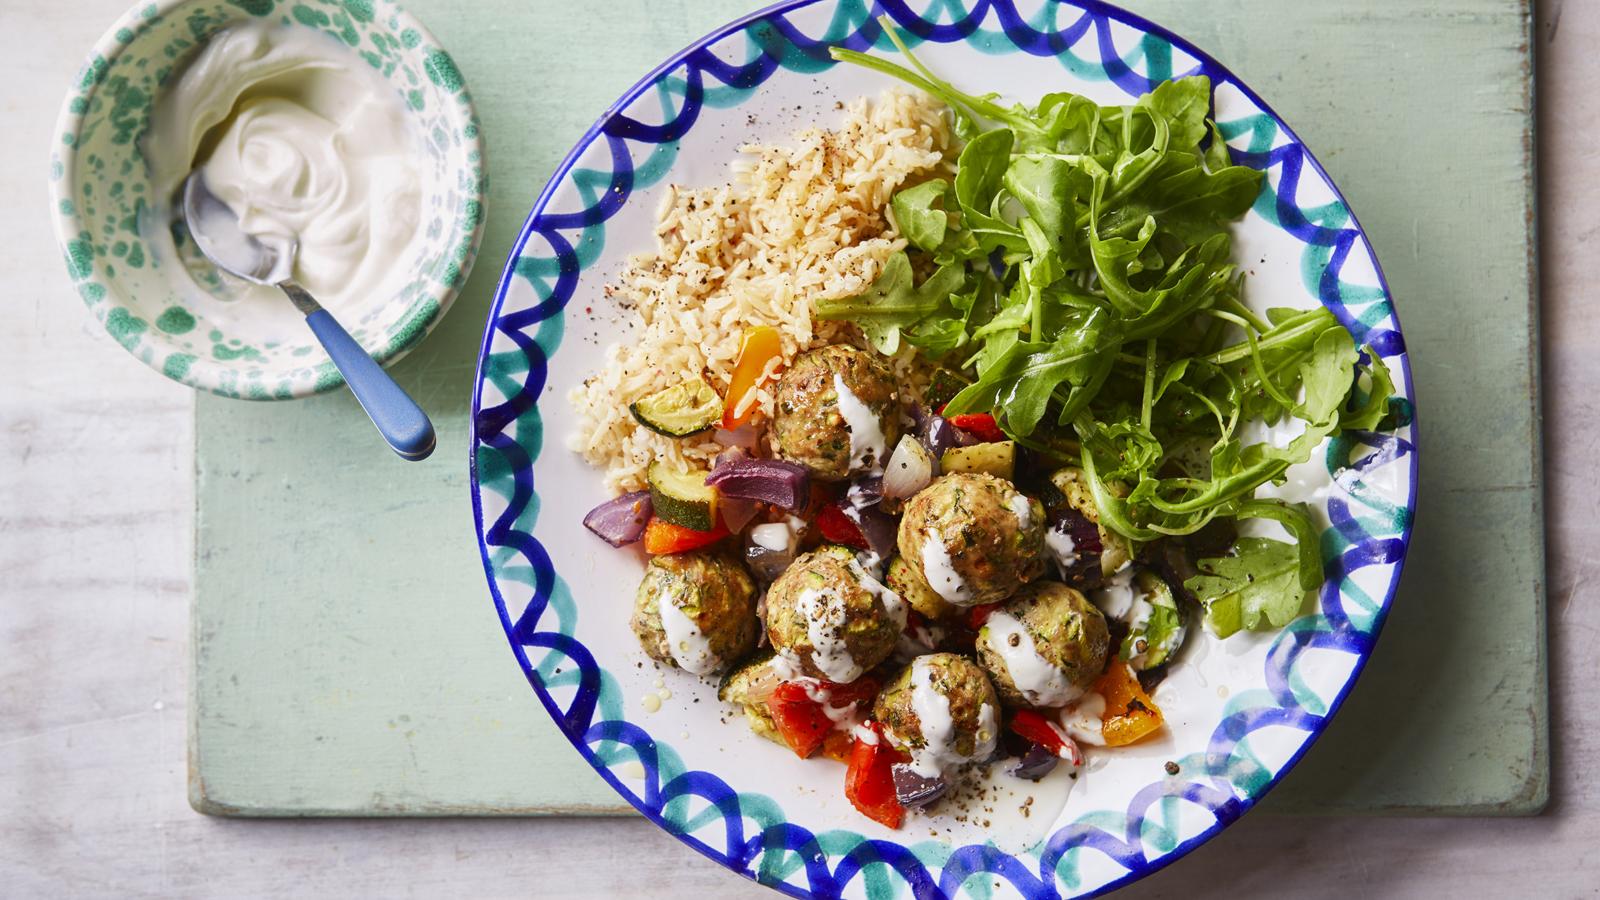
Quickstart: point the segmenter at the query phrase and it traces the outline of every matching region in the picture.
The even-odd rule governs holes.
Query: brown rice
[[[752,326],[774,326],[781,335],[785,365],[806,348],[860,338],[851,325],[812,319],[816,300],[854,295],[873,283],[888,255],[905,246],[888,212],[889,199],[901,185],[935,171],[946,172],[950,137],[938,104],[921,96],[891,90],[872,102],[863,99],[848,107],[839,129],[801,131],[792,147],[746,146],[734,163],[732,183],[705,189],[670,188],[656,231],[658,250],[631,258],[614,292],[636,315],[633,341],[607,347],[604,368],[569,395],[580,420],[570,445],[604,472],[607,486],[615,492],[643,488],[647,467],[657,459],[672,459],[682,468],[706,465],[722,448],[709,434],[683,439],[668,438],[640,426],[627,410],[630,402],[699,374],[725,395],[743,334]],[[763,418],[772,414],[771,380],[753,396]],[[893,360],[903,380],[917,380],[909,349]]]

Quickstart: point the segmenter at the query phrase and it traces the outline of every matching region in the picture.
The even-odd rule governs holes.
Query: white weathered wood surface
[[[60,95],[82,52],[123,4],[116,0],[0,3],[0,210],[0,635],[0,897],[383,896],[760,897],[761,890],[700,860],[642,821],[623,819],[336,821],[210,820],[186,804],[183,707],[193,501],[191,395],[154,375],[93,327],[69,288],[46,222],[46,151]],[[1596,658],[1589,644],[1600,630],[1600,465],[1600,347],[1591,262],[1600,246],[1600,56],[1600,2],[1549,0],[1540,11],[1540,149],[1554,797],[1545,816],[1521,820],[1308,819],[1248,817],[1186,861],[1128,892],[1140,896],[1592,896],[1600,892],[1600,790],[1588,776],[1600,739]]]

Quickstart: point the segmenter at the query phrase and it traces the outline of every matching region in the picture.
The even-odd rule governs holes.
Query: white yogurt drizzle
[[[778,552],[792,549],[794,533],[788,524],[783,522],[777,522],[759,525],[750,529],[749,536],[754,543],[768,550]]]
[[[1130,567],[1117,572],[1105,586],[1093,592],[1091,599],[1106,616],[1128,623],[1137,615],[1141,604],[1147,620],[1149,612],[1149,602],[1133,587],[1134,570]]]
[[[911,749],[911,767],[925,777],[932,778],[975,759],[987,759],[994,751],[997,739],[996,712],[992,704],[985,703],[980,706],[978,730],[975,739],[974,754],[970,757],[962,755],[954,745],[956,729],[947,697],[934,686],[928,657],[921,657],[913,662],[910,681],[912,709],[917,717],[924,746]]]
[[[834,385],[837,397],[837,406],[850,432],[851,454],[850,471],[855,472],[879,468],[886,459],[886,442],[879,417],[851,391],[839,374],[834,374]]]
[[[1060,725],[1076,741],[1090,745],[1103,746],[1105,742],[1102,732],[1102,718],[1106,705],[1104,697],[1098,693],[1087,693],[1075,704],[1062,712]]]
[[[930,587],[945,601],[957,605],[964,606],[970,603],[972,591],[960,574],[955,571],[949,551],[940,535],[936,533],[929,535],[922,548],[921,559],[924,578]]]
[[[696,675],[706,675],[721,667],[721,661],[711,648],[709,640],[694,621],[678,605],[676,592],[669,589],[661,592],[657,598],[663,630],[666,636],[670,655],[682,669]]]
[[[1047,530],[1045,536],[1045,543],[1059,570],[1064,574],[1078,565],[1079,559],[1074,540],[1064,524]]]
[[[1045,707],[1060,707],[1082,695],[1082,689],[1075,686],[1061,670],[1040,656],[1032,636],[1020,620],[1003,610],[996,610],[989,618],[980,637],[1000,658],[1016,688],[1031,705]]]
[[[859,703],[847,703],[841,706],[832,704],[832,691],[823,686],[823,681],[806,676],[789,679],[801,685],[809,699],[818,706],[831,723],[835,730],[850,731],[864,719]]]
[[[809,643],[812,649],[811,661],[816,670],[832,681],[842,683],[854,681],[864,671],[851,654],[842,636],[848,617],[845,604],[837,592],[826,588],[804,590],[796,600],[796,611],[806,622]]]
[[[950,745],[955,729],[947,698],[934,687],[927,657],[913,661],[910,683],[912,690],[912,708],[916,715],[924,745],[920,748],[911,748],[912,766],[918,773],[927,777],[938,777],[945,769],[963,762]]]
[[[1013,493],[1008,501],[1008,506],[1015,516],[1020,531],[1025,532],[1031,529],[1034,523],[1031,501],[1024,495],[1020,493]]]

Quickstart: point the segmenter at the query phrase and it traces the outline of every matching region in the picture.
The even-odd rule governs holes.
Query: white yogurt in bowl
[[[401,97],[377,71],[366,65],[353,66],[347,45],[312,29],[255,21],[214,35],[159,98],[142,144],[158,202],[146,225],[155,225],[151,247],[177,258],[162,198],[173,198],[192,168],[201,171],[209,189],[235,212],[246,232],[271,244],[297,245],[293,277],[336,315],[358,315],[402,291],[409,272],[397,263],[417,256],[414,245],[422,239],[421,202],[430,172],[422,166],[426,151]],[[217,308],[217,316],[248,326],[270,327],[278,323],[282,297],[275,289],[241,283]]]
[[[392,4],[300,3],[229,3],[222,0],[167,0],[133,10],[102,39],[69,96],[61,120],[62,143],[51,158],[57,233],[78,293],[115,338],[141,359],[174,379],[227,396],[261,399],[297,398],[341,385],[341,378],[292,305],[279,292],[226,276],[200,256],[176,214],[178,188],[193,169],[203,172],[209,189],[233,209],[247,231],[271,243],[298,247],[293,277],[316,296],[380,363],[396,360],[420,341],[447,309],[471,268],[482,232],[485,182],[480,129],[457,67],[420,24]]]

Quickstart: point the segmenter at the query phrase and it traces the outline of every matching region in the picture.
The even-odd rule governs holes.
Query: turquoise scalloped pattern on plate
[[[1248,810],[1302,755],[1343,701],[1369,653],[1394,594],[1414,515],[1417,455],[1409,368],[1397,320],[1371,248],[1331,181],[1287,126],[1225,68],[1172,34],[1111,6],[1090,0],[1046,3],[1027,13],[1008,0],[940,0],[915,11],[899,1],[797,0],[755,14],[705,38],[646,77],[585,135],[536,203],[501,284],[484,339],[474,411],[473,502],[490,590],[518,663],[558,725],[608,782],[641,812],[697,850],[748,877],[796,896],[1018,896],[1040,898],[1091,896],[1136,879],[1182,856]],[[678,144],[706,109],[749,103],[776,74],[826,71],[828,45],[887,49],[875,17],[884,12],[918,41],[963,45],[982,55],[1053,58],[1072,79],[1111,84],[1131,99],[1167,78],[1203,72],[1215,85],[1220,125],[1236,161],[1269,173],[1254,212],[1299,246],[1299,274],[1308,304],[1321,303],[1400,374],[1393,432],[1348,434],[1328,444],[1324,462],[1334,479],[1322,544],[1326,580],[1314,611],[1293,622],[1270,644],[1258,684],[1229,698],[1207,741],[1178,759],[1181,772],[1132,789],[1127,806],[1079,813],[1026,854],[1010,855],[989,844],[871,839],[847,827],[812,829],[792,820],[772,796],[735,789],[716,772],[692,769],[672,744],[626,713],[619,681],[576,636],[581,609],[559,564],[533,532],[541,514],[538,465],[546,439],[540,407],[552,359],[593,367],[595,360],[563,348],[571,297],[605,253],[607,228],[635,194],[665,178],[678,160]],[[1299,735],[1288,752],[1262,753],[1251,738],[1268,729],[1288,729]],[[1308,669],[1304,662],[1316,650],[1347,659],[1336,678]],[[653,96],[661,107],[659,124],[628,114]],[[554,208],[563,196],[581,201],[576,208]]]

